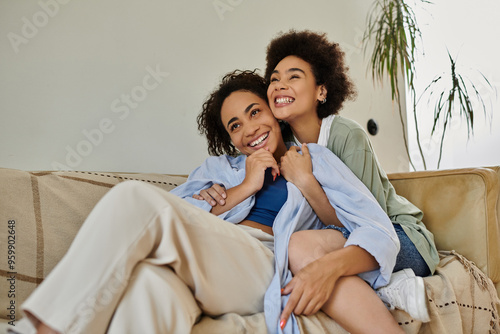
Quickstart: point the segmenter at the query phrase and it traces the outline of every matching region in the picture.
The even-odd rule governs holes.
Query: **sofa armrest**
[[[490,168],[466,168],[446,170],[399,173],[390,174],[389,177],[398,194],[404,196],[424,212],[423,222],[434,235],[436,244],[439,250],[454,250],[471,260],[485,273],[489,276],[500,292],[500,245],[499,209],[500,167],[492,167]]]

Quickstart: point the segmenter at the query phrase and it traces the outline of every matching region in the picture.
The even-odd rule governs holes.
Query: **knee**
[[[135,208],[140,205],[149,204],[149,206],[154,205],[164,206],[166,201],[168,201],[168,195],[162,195],[163,190],[153,185],[141,181],[129,180],[115,185],[106,195],[103,199],[106,199],[110,201],[116,201],[117,203],[128,204],[121,206],[126,209]]]
[[[301,249],[303,246],[303,238],[301,234],[301,231],[292,234],[289,241],[288,247],[289,257],[293,255],[300,254]]]
[[[119,183],[112,187],[110,191],[109,190],[109,194],[116,195],[128,194],[133,192],[137,192],[148,191],[148,190],[150,186],[145,183],[141,181],[133,180],[129,180]]]
[[[166,208],[171,207],[176,207],[176,199],[182,200],[171,194],[156,186],[140,181],[126,181],[116,185],[104,195],[96,207],[109,213],[109,211],[138,220],[142,220],[152,214],[160,212]]]
[[[339,231],[333,230],[303,230],[292,234],[289,241],[289,267],[293,274],[295,274],[301,269],[310,263],[322,257],[328,253],[338,249],[342,248],[346,240]]]
[[[288,255],[289,267],[293,274],[295,274],[308,264],[314,260],[310,253],[310,247],[309,247],[307,235],[304,232],[306,231],[299,231],[292,234],[289,241],[288,250]]]
[[[135,193],[140,192],[146,185],[140,181],[131,180],[129,181],[122,182],[113,186],[104,196],[101,201],[117,201],[119,202],[123,199],[131,197]]]

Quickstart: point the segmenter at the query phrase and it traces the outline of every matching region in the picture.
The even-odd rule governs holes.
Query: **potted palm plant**
[[[365,52],[371,52],[369,66],[374,81],[380,83],[388,80],[391,87],[392,97],[398,109],[402,127],[405,147],[411,167],[416,170],[414,162],[410,155],[404,113],[407,109],[402,103],[402,97],[405,93],[410,102],[415,128],[415,139],[423,166],[423,170],[427,168],[426,158],[422,149],[418,115],[422,108],[425,111],[432,110],[434,114],[431,136],[440,133],[438,168],[440,164],[445,136],[450,125],[450,121],[454,115],[465,118],[467,126],[467,136],[473,135],[474,115],[478,107],[486,114],[485,103],[478,91],[476,84],[458,72],[456,59],[448,53],[450,64],[449,70],[435,77],[419,95],[416,90],[415,85],[416,70],[415,61],[419,50],[418,46],[422,45],[421,34],[413,8],[404,0],[375,0],[368,14],[366,28],[363,39],[363,47]],[[419,5],[432,4],[426,0],[417,0]],[[486,77],[481,76],[484,84],[492,87]],[[427,100],[427,105],[423,106],[422,100]]]

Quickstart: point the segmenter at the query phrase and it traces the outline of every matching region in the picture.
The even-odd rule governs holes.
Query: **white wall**
[[[457,72],[461,74],[467,82],[468,78],[473,81],[485,102],[486,108],[486,116],[474,98],[473,105],[476,109],[474,121],[474,135],[468,138],[465,118],[455,113],[452,119],[451,126],[447,129],[440,169],[500,165],[500,100],[498,96],[500,88],[500,67],[497,62],[500,51],[500,22],[498,18],[500,7],[500,1],[482,0],[471,1],[461,0],[442,0],[429,5],[416,7],[416,12],[422,32],[424,55],[420,56],[416,66],[417,74],[417,88],[421,93],[436,76],[446,74],[446,84],[449,80],[450,66],[447,51],[457,60]],[[439,155],[439,146],[442,130],[438,131],[434,136],[430,136],[433,120],[433,104],[427,105],[425,96],[418,108],[420,134],[428,169],[436,169]],[[411,154],[416,162],[417,169],[423,169],[416,142],[412,141]],[[414,124],[409,124],[410,136],[414,136]],[[481,75],[485,76],[492,87],[486,84]],[[413,113],[409,110],[408,118],[411,120]]]
[[[342,115],[355,119],[364,126],[369,118],[376,118],[381,130],[372,140],[383,166],[388,172],[408,169],[401,137],[400,122],[387,90],[374,89],[371,79],[366,76],[366,62],[359,47],[367,13],[371,0],[339,1],[232,0],[174,1],[88,0],[84,1],[52,0],[27,1],[1,0],[0,8],[0,167],[34,170],[60,169],[172,173],[188,173],[207,157],[205,140],[197,133],[196,118],[203,101],[225,73],[234,69],[265,68],[265,46],[277,32],[295,28],[328,32],[330,39],[338,41],[347,53],[351,74],[359,90],[357,101],[347,105]]]

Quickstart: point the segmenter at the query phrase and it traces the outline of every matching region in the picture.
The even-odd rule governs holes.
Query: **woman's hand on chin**
[[[246,171],[245,178],[242,184],[244,184],[253,190],[253,194],[259,191],[263,187],[266,168],[273,168],[273,176],[279,175],[279,167],[271,152],[264,148],[256,151],[247,157],[246,162]]]

